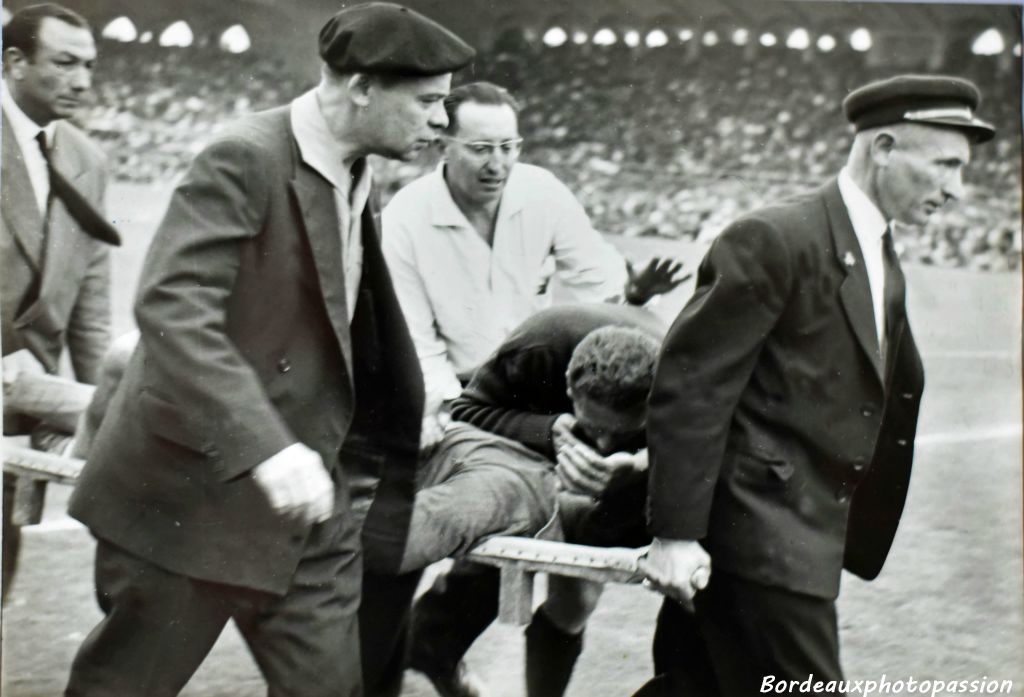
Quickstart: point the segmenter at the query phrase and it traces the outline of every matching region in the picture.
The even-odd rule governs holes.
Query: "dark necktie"
[[[887,369],[897,329],[904,319],[905,307],[905,281],[894,246],[893,238],[890,225],[883,237],[884,292],[883,296],[885,308],[886,325],[884,334],[885,338],[885,349],[882,357]]]
[[[45,132],[39,131],[36,140],[47,165],[51,195],[61,200],[68,212],[87,234],[96,239],[114,246],[119,246],[121,242],[119,234],[110,223],[105,220],[99,213],[54,167],[49,149],[47,145]]]

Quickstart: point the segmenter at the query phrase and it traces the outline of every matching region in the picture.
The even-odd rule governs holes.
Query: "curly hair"
[[[626,408],[635,406],[646,399],[652,384],[654,368],[659,349],[658,343],[648,335],[638,329],[619,326],[605,326],[592,331],[576,346],[571,357],[567,372],[568,385],[575,395],[581,395],[613,408]]]

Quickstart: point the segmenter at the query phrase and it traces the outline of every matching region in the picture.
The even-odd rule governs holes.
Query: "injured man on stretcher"
[[[424,459],[403,560],[403,571],[418,569],[448,556],[461,554],[480,541],[494,535],[534,536],[590,546],[638,547],[650,543],[645,518],[647,491],[646,404],[664,326],[657,317],[641,307],[596,304],[556,306],[539,312],[521,324],[480,368],[451,408],[452,420],[436,448]],[[411,616],[407,666],[426,675],[445,694],[477,694],[467,687],[478,682],[462,661],[466,652],[498,614],[499,569],[460,560],[416,600]],[[575,578],[550,576],[546,601],[536,610],[526,633],[526,693],[532,697],[563,695],[583,645],[584,629],[601,596],[602,584]]]
[[[644,505],[646,494],[646,400],[664,327],[648,310],[626,306],[596,304],[556,306],[538,313],[521,324],[477,372],[464,392],[451,406],[452,419],[439,443],[424,457],[401,572],[411,571],[465,551],[491,535],[524,535],[602,546],[640,546],[650,541],[645,532]]]

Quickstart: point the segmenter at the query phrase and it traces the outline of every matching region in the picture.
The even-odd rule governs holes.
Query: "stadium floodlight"
[[[719,43],[719,38],[717,32],[710,30],[705,32],[702,38],[702,42],[704,46],[712,47]]]
[[[660,29],[656,29],[649,32],[645,38],[645,42],[648,47],[653,48],[666,46],[669,42],[667,34]]]
[[[777,43],[777,38],[775,34],[770,32],[765,32],[759,37],[759,41],[762,46],[769,47],[774,47]]]
[[[738,28],[731,34],[731,39],[734,44],[738,46],[745,46],[749,40],[749,31],[744,28]]]
[[[627,30],[623,36],[623,40],[626,45],[630,47],[639,47],[641,40],[639,32],[635,30]]]
[[[998,55],[1005,50],[1005,43],[1002,35],[996,28],[991,28],[978,35],[972,44],[971,50],[974,55],[988,56]]]
[[[122,42],[130,42],[135,41],[138,36],[137,30],[133,22],[127,16],[120,16],[109,22],[102,30],[101,36],[106,39]]]
[[[2,12],[2,23],[5,27],[10,20],[12,15],[9,9],[5,6],[0,7],[0,12]]]
[[[1013,52],[1014,56],[1018,57],[1022,57],[1022,45],[1021,43],[1017,43],[1014,47]]]
[[[683,28],[678,33],[678,37],[680,41],[685,43],[693,38],[694,34],[693,30],[687,28]]]
[[[555,47],[562,46],[567,41],[568,37],[565,31],[559,27],[553,27],[548,29],[543,36],[543,43],[548,46]]]
[[[167,27],[161,34],[158,41],[159,45],[165,47],[187,47],[192,45],[194,39],[194,35],[188,24],[182,20],[178,20]]]
[[[588,43],[589,37],[587,33],[581,30],[577,30],[572,33],[572,42],[577,45],[582,45]]]
[[[617,37],[614,31],[608,28],[602,28],[595,33],[592,40],[595,45],[608,46],[615,44],[617,41]]]
[[[800,50],[806,50],[810,45],[810,37],[806,29],[802,28],[797,28],[790,33],[786,42],[786,46],[791,49]]]
[[[835,38],[829,34],[824,34],[818,38],[816,45],[819,50],[826,53],[835,49],[837,45]]]
[[[138,41],[143,44],[147,44],[151,42],[153,38],[153,34],[152,31],[144,31],[139,37]]]
[[[873,40],[870,32],[867,28],[861,27],[851,32],[849,39],[850,46],[856,51],[863,52],[870,50],[873,45]]]
[[[227,29],[222,33],[219,41],[219,45],[221,49],[227,52],[237,54],[243,53],[251,48],[251,40],[249,34],[241,24],[235,24]]]

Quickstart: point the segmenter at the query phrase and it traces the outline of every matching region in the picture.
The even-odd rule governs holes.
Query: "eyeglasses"
[[[477,155],[488,155],[500,153],[505,156],[513,156],[519,154],[524,139],[522,137],[505,140],[500,142],[480,141],[469,141],[450,136],[444,136],[446,140],[458,143],[465,146],[473,153]]]

